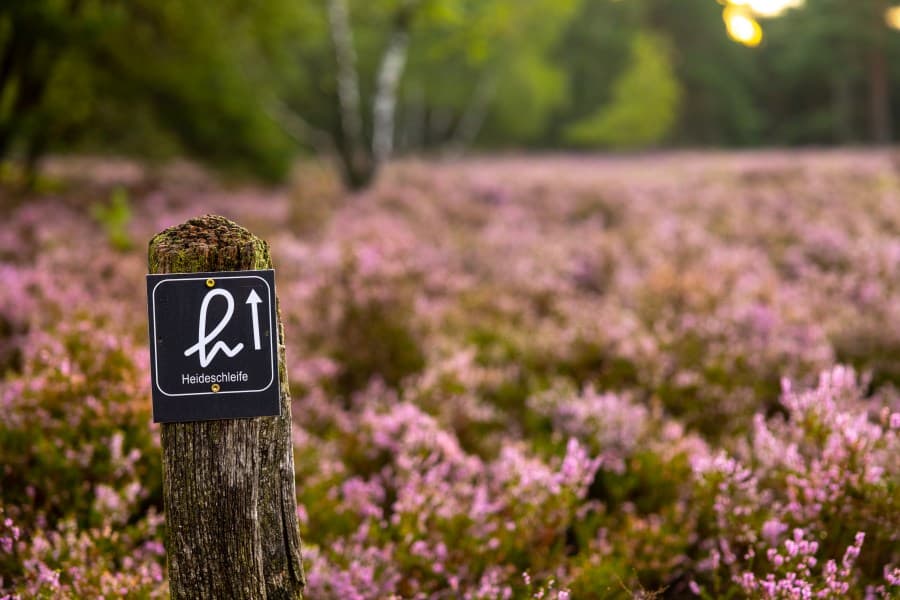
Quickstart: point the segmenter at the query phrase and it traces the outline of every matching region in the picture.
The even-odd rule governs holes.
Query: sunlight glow
[[[733,6],[746,8],[756,16],[764,18],[771,18],[779,16],[787,10],[793,8],[797,8],[803,5],[804,0],[727,0],[726,4]]]
[[[900,6],[894,6],[887,9],[885,13],[885,20],[888,26],[894,29],[900,30]]]
[[[743,44],[749,47],[755,47],[759,45],[763,38],[762,30],[759,24],[753,16],[746,11],[732,6],[724,8],[723,16],[729,36],[735,41]]]

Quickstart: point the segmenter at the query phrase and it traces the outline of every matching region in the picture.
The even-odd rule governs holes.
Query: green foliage
[[[574,15],[579,3],[573,0],[550,2],[506,3],[505,10],[496,12],[493,18],[506,19],[508,25],[495,36],[486,36],[482,42],[492,49],[489,74],[494,77],[494,94],[485,128],[485,141],[508,145],[508,141],[533,142],[544,131],[554,111],[564,105],[567,95],[567,73],[563,65],[552,59],[551,50],[562,34],[564,27]]]
[[[0,53],[12,67],[0,76],[0,156],[18,153],[27,158],[37,158],[44,152],[71,149],[108,152],[123,152],[162,158],[183,152],[228,169],[274,180],[285,176],[293,150],[284,134],[263,110],[278,82],[264,66],[255,28],[262,27],[240,3],[188,4],[172,1],[117,4],[102,2],[62,2],[43,0],[35,2],[5,4],[0,10]]]
[[[493,109],[494,120],[491,129],[495,135],[502,135],[526,141],[534,138],[540,134],[552,110],[562,104],[565,99],[565,73],[538,55],[526,55],[511,63],[508,69],[498,75],[497,86],[497,94]]]
[[[127,190],[120,187],[111,192],[109,203],[104,205],[99,203],[94,204],[91,209],[92,217],[103,227],[110,245],[117,250],[126,251],[132,248],[133,242],[127,229],[132,219],[132,214]]]
[[[566,129],[566,136],[571,142],[582,145],[599,145],[617,148],[639,148],[660,143],[670,131],[675,123],[681,98],[681,90],[668,55],[666,41],[657,35],[643,32],[635,36],[632,45],[630,62],[624,73],[614,83],[612,100],[594,115],[573,124]]]

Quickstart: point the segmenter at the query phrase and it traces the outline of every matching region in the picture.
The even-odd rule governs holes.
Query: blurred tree
[[[596,113],[569,126],[566,131],[567,139],[579,145],[598,145],[616,148],[637,148],[651,146],[662,141],[671,130],[676,120],[681,96],[681,89],[673,70],[666,41],[658,35],[645,32],[641,32],[634,36],[629,64],[613,85],[612,99]]]
[[[885,16],[889,6],[886,0],[872,0],[868,3],[867,18],[872,35],[867,50],[867,54],[871,125],[871,133],[873,141],[884,144],[890,142],[892,138],[892,121],[890,109],[890,95],[888,69],[887,46],[886,40],[888,32],[885,21]]]
[[[463,106],[448,139],[454,148],[464,148],[479,138],[483,145],[504,146],[538,143],[545,131],[555,110],[566,103],[569,76],[565,64],[555,60],[552,51],[582,2],[575,0],[532,0],[526,3],[509,0],[495,0],[491,3],[478,3],[477,9],[467,19],[475,28],[469,39],[465,56],[469,59],[465,69],[473,73],[460,82],[466,94]],[[470,128],[473,114],[480,128]]]
[[[712,0],[661,0],[648,3],[646,20],[653,29],[666,35],[672,42],[672,54],[677,76],[684,91],[680,117],[672,140],[679,145],[747,145],[766,143],[763,133],[766,123],[766,114],[760,98],[767,90],[767,84],[760,69],[758,52],[732,42],[726,32],[722,18],[721,6]]]
[[[864,79],[863,64],[856,35],[861,31],[857,10],[841,0],[809,0],[803,9],[791,11],[781,17],[763,22],[766,39],[756,58],[765,76],[766,85],[760,96],[768,116],[768,123],[763,136],[775,143],[800,144],[828,141],[844,143],[863,140],[865,136],[860,129],[861,109],[858,99]]]
[[[885,143],[893,137],[892,81],[896,81],[897,61],[900,56],[900,36],[890,30],[884,20],[889,5],[883,0],[861,0],[851,3],[841,0],[806,0],[777,18],[763,20],[765,39],[760,49],[748,53],[758,72],[757,85],[754,93],[766,119],[758,142],[790,144],[870,142]]]
[[[900,57],[897,35],[888,30],[884,18],[885,5],[879,0],[862,0],[852,6],[838,0],[809,0],[801,10],[793,11],[767,25],[770,42],[764,50],[765,59],[775,76],[771,81],[772,89],[781,99],[779,107],[772,107],[777,119],[788,126],[782,130],[788,135],[787,142],[811,142],[888,141],[892,136],[890,80],[890,56]]]
[[[373,2],[329,0],[317,18],[327,34],[328,53],[323,53],[321,43],[296,45],[296,62],[304,72],[334,73],[334,78],[319,79],[317,89],[297,77],[285,98],[272,110],[279,120],[298,140],[336,157],[345,183],[351,188],[365,187],[393,152],[450,147],[461,149],[472,144],[490,115],[489,139],[520,143],[540,134],[551,109],[565,96],[565,73],[547,60],[547,51],[577,6],[577,0],[385,0]]]
[[[727,145],[759,143],[765,117],[758,102],[759,74],[754,61],[759,57],[730,41],[724,31],[720,5],[710,0],[599,0],[583,3],[557,46],[556,55],[569,77],[569,103],[556,114],[546,139],[547,144],[566,144],[572,124],[586,121],[597,114],[598,109],[610,103],[617,82],[629,67],[633,43],[641,31],[652,31],[669,41],[660,52],[671,66],[684,100],[678,107],[670,139],[677,144]]]
[[[83,148],[156,155],[186,152],[214,164],[274,179],[285,174],[293,152],[290,142],[263,112],[259,93],[274,87],[274,81],[258,68],[259,54],[252,31],[252,16],[242,2],[186,3],[175,0],[136,0],[126,3],[103,0],[10,0],[0,5],[0,159],[17,150],[32,165],[45,151],[66,148]]]
[[[406,63],[411,22],[415,12],[424,2],[417,0],[403,0],[387,9],[391,15],[386,42],[375,75],[375,88],[372,101],[372,124],[371,145],[367,144],[364,136],[360,100],[360,78],[352,29],[346,0],[328,0],[328,19],[336,66],[336,85],[340,127],[336,145],[339,151],[346,183],[352,188],[363,187],[371,181],[377,168],[389,157],[393,147],[394,125],[398,86]]]
[[[294,86],[288,86],[286,98],[272,100],[271,113],[281,125],[299,141],[335,158],[344,183],[351,189],[363,188],[372,181],[378,169],[393,152],[398,90],[407,60],[411,28],[432,0],[388,0],[351,7],[346,0],[327,0],[324,7],[325,16],[310,14],[307,18],[318,23],[320,30],[326,32],[331,52],[329,57],[320,45],[298,44],[290,37],[283,38],[289,56],[293,53],[304,71],[334,73],[334,81],[320,81],[318,90],[297,86],[303,79],[294,79]],[[362,82],[373,83],[371,91]],[[372,105],[370,113],[363,108]],[[377,61],[373,64],[372,57],[378,55]]]
[[[155,159],[186,153],[211,164],[276,180],[285,174],[300,144],[334,159],[348,188],[367,186],[391,154],[501,147],[558,147],[576,143],[629,147],[669,141],[677,145],[734,145],[884,142],[894,138],[900,101],[900,35],[885,24],[886,0],[807,0],[777,18],[759,18],[766,36],[756,49],[733,43],[724,30],[722,2],[710,0],[324,0],[320,2],[223,0],[215,3],[187,3],[180,0],[6,0],[0,4],[0,158],[16,156],[33,166],[44,152],[81,151],[134,154]]]
[[[79,11],[78,1],[45,3],[22,0],[11,0],[0,8],[0,158],[6,155],[17,138],[27,139],[24,149],[28,162],[33,164],[47,142],[49,132],[41,128],[37,113],[55,69],[67,47],[75,42],[83,33],[82,21],[76,21],[74,28],[65,26]]]

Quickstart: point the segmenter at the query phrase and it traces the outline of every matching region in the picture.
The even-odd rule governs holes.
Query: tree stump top
[[[151,272],[161,273],[182,272],[247,270],[265,268],[271,261],[268,243],[255,236],[251,232],[223,216],[215,215],[206,215],[166,229],[152,238],[149,244],[149,260]]]

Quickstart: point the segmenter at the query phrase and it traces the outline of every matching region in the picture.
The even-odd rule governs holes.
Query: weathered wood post
[[[278,344],[277,353],[281,416],[189,422],[162,423],[161,435],[168,564],[171,596],[174,600],[207,598],[224,599],[300,599],[304,581],[297,519],[291,429],[291,404],[284,360],[283,328],[277,315]],[[149,243],[149,268],[151,274],[260,270],[273,268],[268,243],[224,217],[207,215],[168,229],[156,235]]]

